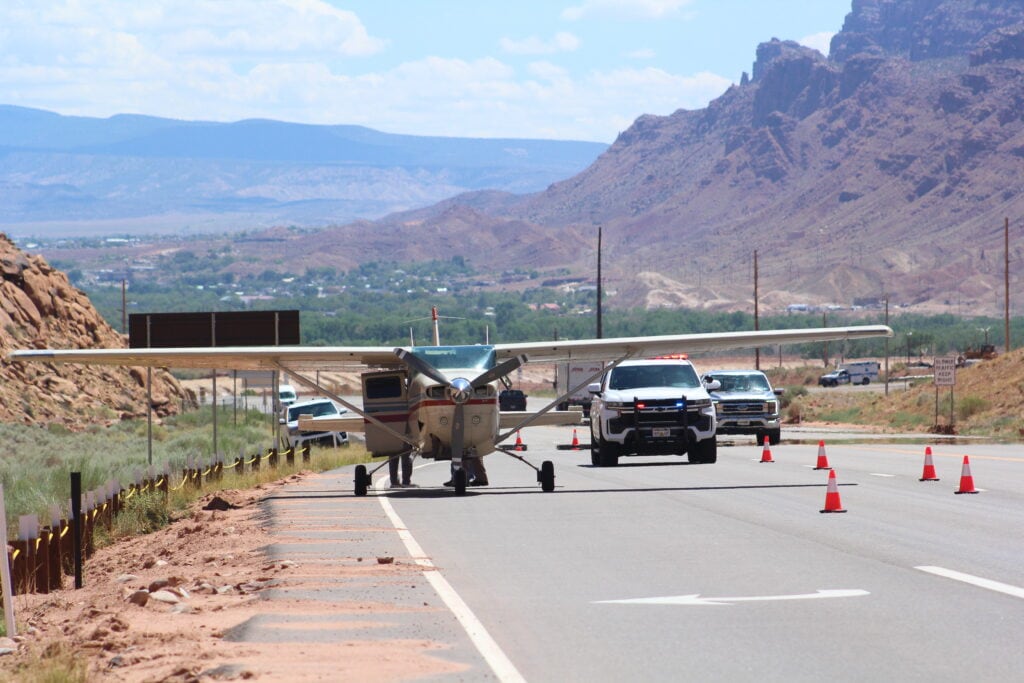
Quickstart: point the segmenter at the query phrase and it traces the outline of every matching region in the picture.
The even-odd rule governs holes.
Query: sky
[[[39,108],[64,114],[102,117],[128,113],[194,120],[231,121],[254,118],[321,124],[357,124],[392,133],[497,138],[540,138],[610,142],[642,114],[667,115],[678,109],[700,109],[751,70],[758,43],[775,38],[794,40],[827,53],[830,36],[840,30],[852,0],[4,0],[0,0],[0,104]]]

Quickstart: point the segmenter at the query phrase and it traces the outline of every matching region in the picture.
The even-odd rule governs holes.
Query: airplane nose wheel
[[[465,495],[467,486],[467,471],[461,468],[454,471],[453,476],[453,483],[456,496],[461,496]]]
[[[555,483],[554,469],[552,461],[543,461],[540,469],[537,474],[538,481],[541,483],[542,491],[547,492],[553,491],[555,487]]]

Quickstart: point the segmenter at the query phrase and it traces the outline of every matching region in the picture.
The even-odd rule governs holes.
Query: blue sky
[[[220,121],[260,118],[323,124],[359,124],[389,132],[425,135],[575,139],[610,142],[642,113],[664,115],[680,108],[701,108],[751,69],[757,44],[775,37],[795,40],[824,51],[851,7],[848,0],[379,0],[4,0],[0,5],[0,103],[47,109],[64,114],[102,116],[125,113]]]

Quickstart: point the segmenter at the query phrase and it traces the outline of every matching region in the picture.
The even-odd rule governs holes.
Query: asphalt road
[[[571,428],[533,428],[524,433],[530,459],[555,461],[556,491],[542,494],[531,469],[499,453],[487,459],[492,485],[456,498],[438,485],[449,475],[446,463],[430,463],[415,472],[419,489],[381,493],[426,555],[488,633],[513,668],[496,676],[504,680],[556,681],[688,680],[741,681],[899,680],[903,681],[1022,680],[1024,673],[1024,450],[1021,446],[970,444],[933,447],[940,482],[921,482],[924,446],[880,441],[826,446],[846,514],[823,514],[828,472],[815,471],[817,445],[784,443],[772,449],[774,463],[760,463],[761,448],[746,439],[721,448],[716,465],[691,465],[676,457],[623,458],[616,469],[592,468],[588,451],[560,450],[571,441]],[[963,454],[969,454],[978,495],[957,495]],[[478,662],[476,675],[491,676]]]
[[[591,467],[585,428],[576,428],[585,450],[569,450],[572,428],[538,427],[523,431],[528,460],[555,462],[556,491],[543,493],[531,468],[500,453],[487,457],[491,486],[471,489],[461,498],[440,484],[450,476],[447,463],[417,462],[413,489],[387,490],[385,466],[370,497],[352,494],[352,467],[283,488],[265,502],[270,526],[280,538],[266,553],[327,572],[265,593],[267,613],[233,630],[230,639],[253,642],[348,642],[355,639],[442,643],[430,653],[464,670],[428,680],[499,681],[905,681],[1024,681],[1024,447],[968,441],[932,445],[939,482],[922,482],[924,443],[914,439],[786,430],[769,464],[751,438],[724,439],[715,465],[691,465],[679,457],[621,458],[619,468]],[[388,606],[352,611],[344,625],[330,625],[316,614],[288,616],[289,629],[282,629],[275,602],[300,598],[316,604]],[[824,514],[828,472],[815,470],[818,438],[824,438],[845,514]],[[368,557],[395,556],[395,574],[365,576]],[[969,455],[977,495],[957,495],[963,455]]]

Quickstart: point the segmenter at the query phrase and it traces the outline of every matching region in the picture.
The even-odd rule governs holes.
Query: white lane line
[[[871,477],[872,476],[887,478],[894,478],[897,476],[892,474],[878,473],[869,473]]]
[[[697,606],[714,605],[727,605],[739,602],[778,601],[803,600],[825,598],[856,597],[870,595],[868,591],[857,589],[818,589],[815,593],[790,595],[726,597],[702,597],[698,594],[630,599],[596,601],[595,604],[636,604]]]
[[[917,566],[915,569],[946,578],[970,584],[979,587],[1024,599],[1024,588],[1007,584],[940,567],[932,566]]]
[[[525,680],[468,606],[427,556],[402,521],[386,496],[377,495],[378,499],[409,553],[418,565],[424,568],[423,574],[445,604],[458,620],[481,655],[491,668],[498,680],[507,683],[525,683]],[[385,479],[381,479],[374,486],[379,492],[383,487]]]

